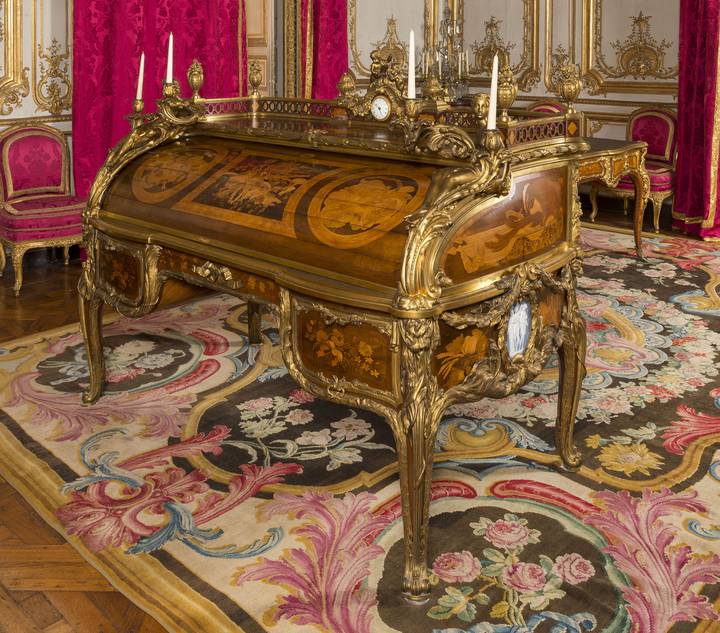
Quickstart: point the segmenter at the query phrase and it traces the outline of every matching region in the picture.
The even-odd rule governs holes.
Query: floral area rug
[[[112,583],[174,632],[464,633],[715,632],[720,604],[720,298],[720,251],[716,245],[676,238],[647,239],[648,264],[635,259],[630,236],[585,229],[585,275],[580,281],[580,304],[588,323],[587,375],[583,388],[576,434],[585,461],[578,473],[557,472],[552,439],[557,390],[557,364],[553,360],[542,375],[515,396],[454,407],[444,420],[438,439],[430,540],[433,592],[429,604],[409,607],[399,596],[403,549],[396,461],[391,433],[383,420],[367,412],[318,400],[295,385],[282,365],[273,323],[266,321],[262,346],[249,346],[243,304],[223,294],[136,320],[116,319],[105,328],[109,391],[94,407],[80,407],[79,393],[88,379],[82,341],[75,327],[17,341],[0,350],[0,473]]]

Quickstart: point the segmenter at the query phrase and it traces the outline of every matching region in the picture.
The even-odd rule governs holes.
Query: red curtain
[[[720,239],[720,184],[717,177],[720,164],[720,83],[718,79],[720,52],[720,0],[680,0],[680,69],[678,107],[678,154],[673,226],[687,233],[709,239]]]
[[[301,16],[300,23],[302,31],[299,41],[301,56],[300,64],[301,70],[301,95],[318,99],[334,99],[338,95],[337,84],[341,76],[348,68],[347,5],[347,0],[301,0]],[[312,51],[308,51],[307,24],[312,21]],[[312,80],[311,96],[309,92],[310,76]],[[312,64],[305,62],[311,54]]]
[[[174,77],[179,81],[184,95],[190,92],[184,75],[193,58],[197,58],[204,67],[205,82],[201,94],[205,97],[237,96],[241,87],[246,87],[246,63],[239,60],[240,52],[246,60],[244,9],[245,0],[118,0],[75,0],[74,8],[73,57],[73,163],[77,195],[86,194],[110,147],[129,132],[129,124],[125,118],[132,110],[141,51],[146,54],[144,96],[146,110],[152,110],[160,94],[166,66],[167,42],[171,30],[174,34]],[[239,52],[239,39],[244,43]]]

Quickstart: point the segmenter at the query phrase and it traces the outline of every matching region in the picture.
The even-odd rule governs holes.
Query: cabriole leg
[[[92,295],[86,298],[81,290],[79,297],[79,304],[80,324],[85,343],[89,370],[89,387],[83,394],[82,400],[84,404],[91,404],[97,401],[102,394],[105,372],[102,339],[102,317],[103,301]]]
[[[252,344],[260,344],[262,341],[261,333],[262,323],[262,314],[260,305],[256,302],[252,301],[248,301],[246,311],[247,309],[248,330],[249,342]]]
[[[598,211],[598,189],[594,182],[591,187],[590,195],[590,199],[592,210],[590,216],[590,221],[595,222]]]
[[[402,365],[404,404],[399,417],[399,424],[394,429],[398,455],[404,528],[405,562],[402,589],[403,597],[411,603],[420,604],[427,602],[430,592],[427,559],[428,530],[433,460],[433,450],[440,416],[436,407],[437,384],[432,371],[432,352],[437,336],[437,324],[432,318],[402,321],[403,355]]]
[[[3,275],[6,264],[5,248],[2,242],[0,242],[0,277],[4,276]]]
[[[63,257],[64,265],[67,266],[69,265],[70,256],[69,255],[70,246],[64,246],[63,249]]]
[[[564,329],[563,343],[559,351],[559,378],[558,415],[555,434],[557,450],[565,467],[572,470],[577,469],[581,462],[581,455],[573,440],[574,428],[582,385],[586,372],[585,364],[586,344],[586,325],[579,309],[574,291],[568,294],[567,317]]]
[[[15,248],[11,254],[15,277],[14,286],[14,293],[17,298],[19,296],[23,281],[23,275],[22,266],[25,250],[21,248]]]

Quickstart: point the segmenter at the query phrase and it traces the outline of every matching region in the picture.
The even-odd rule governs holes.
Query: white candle
[[[438,72],[439,76],[442,76],[442,57],[438,56]]]
[[[496,130],[497,93],[498,77],[498,56],[496,52],[493,61],[492,76],[491,80],[490,99],[487,123],[487,130]]]
[[[145,61],[145,55],[143,51],[140,60],[139,71],[137,83],[136,96],[136,100],[142,100],[143,88],[144,73]]]
[[[173,81],[173,33],[171,32],[169,37],[168,44],[168,51],[166,73],[166,83],[171,84]]]
[[[416,99],[415,70],[415,41],[414,30],[410,30],[409,40],[408,63],[408,76],[407,95],[408,99]]]
[[[466,75],[469,76],[469,53],[466,49],[465,53],[465,57]]]

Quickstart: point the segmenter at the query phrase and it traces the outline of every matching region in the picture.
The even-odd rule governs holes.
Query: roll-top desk
[[[101,397],[104,373],[101,336],[101,309],[105,302],[129,317],[146,314],[157,305],[164,281],[174,277],[248,300],[250,341],[259,342],[259,311],[268,308],[278,317],[282,354],[290,373],[304,388],[328,399],[372,410],[386,417],[397,443],[405,539],[404,595],[411,601],[423,601],[428,593],[426,554],[433,447],[442,413],[453,403],[511,394],[539,374],[552,353],[559,353],[560,385],[556,439],[561,462],[571,469],[580,464],[572,433],[584,373],[585,327],[575,296],[579,261],[579,162],[586,148],[574,115],[516,121],[493,133],[482,129],[482,107],[447,110],[423,103],[402,104],[390,89],[394,113],[389,122],[370,122],[361,97],[346,96],[339,103],[258,98],[214,101],[179,97],[177,85],[167,85],[156,114],[135,114],[131,133],[110,153],[93,186],[85,216],[85,239],[88,255],[80,283],[81,321],[92,371],[86,404]]]

